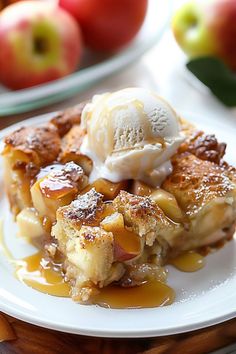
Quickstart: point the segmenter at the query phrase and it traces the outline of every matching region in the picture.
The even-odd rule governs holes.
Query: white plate
[[[38,292],[19,282],[13,275],[14,270],[1,251],[0,256],[0,310],[28,322],[45,327],[67,332],[88,335],[110,337],[145,337],[167,335],[193,330],[212,325],[233,318],[236,314],[236,240],[232,240],[223,248],[206,258],[207,265],[200,271],[193,273],[186,273],[180,272],[170,266],[168,283],[176,290],[176,300],[174,304],[162,308],[119,310],[107,309],[96,306],[87,306],[74,303],[71,299],[55,297]],[[20,239],[16,237],[16,225],[13,223],[6,198],[2,192],[0,203],[0,216],[4,221],[4,232],[6,242],[15,257],[20,258],[34,252],[33,248]],[[192,115],[184,114],[186,118],[196,123],[201,129],[216,134],[219,139],[228,143],[227,160],[232,163],[236,164],[235,151],[235,144],[236,130],[235,125],[226,122],[221,124],[206,119],[202,120]],[[1,132],[0,138],[22,125],[38,124],[49,119],[50,115],[44,115],[13,126]]]
[[[81,69],[66,77],[52,82],[26,89],[15,91],[10,91],[0,85],[0,115],[13,114],[32,110],[36,108],[60,101],[76,94],[86,89],[96,82],[107,76],[115,73],[124,67],[132,63],[159,41],[170,19],[171,11],[171,0],[149,0],[147,15],[143,25],[138,35],[132,43],[119,53],[105,59],[94,55],[86,55],[83,60]]]

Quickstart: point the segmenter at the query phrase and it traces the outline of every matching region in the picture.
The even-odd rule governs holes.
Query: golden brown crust
[[[156,239],[166,248],[166,243],[172,244],[174,239],[178,235],[182,228],[179,224],[175,224],[168,220],[164,213],[153,200],[148,197],[143,197],[131,194],[122,190],[114,200],[113,203],[114,208],[124,216],[125,224],[131,227],[133,231],[141,237],[145,237],[145,243],[150,246],[152,246]]]
[[[94,188],[88,192],[82,195],[80,195],[68,206],[63,207],[57,210],[57,217],[63,217],[71,221],[74,226],[78,225],[79,228],[82,224],[89,225],[95,225],[100,222],[98,215],[102,213],[104,209],[103,196],[102,194],[96,192]]]
[[[123,214],[126,213],[131,222],[132,218],[133,219],[139,218],[143,220],[143,222],[148,221],[149,218],[157,218],[161,223],[165,223],[166,219],[164,214],[161,209],[157,205],[157,204],[148,197],[143,197],[131,194],[125,191],[121,191],[118,196],[114,200],[114,205],[117,210]]]
[[[219,164],[225,153],[226,147],[226,143],[218,143],[217,139],[216,139],[215,135],[207,135],[203,133],[205,132],[199,131],[194,131],[191,135],[180,147],[178,151],[179,154],[185,152],[189,152],[191,153],[200,159],[210,161]]]
[[[92,167],[92,163],[91,159],[84,155],[80,152],[80,148],[86,133],[84,129],[82,129],[80,125],[76,124],[69,131],[63,138],[62,141],[61,152],[59,156],[59,161],[63,163],[67,162],[72,161],[76,163],[82,167],[88,175],[91,171]]]
[[[179,204],[186,214],[190,217],[198,213],[199,210],[205,205],[212,200],[219,197],[225,197],[229,191],[233,191],[233,186],[227,175],[227,171],[223,168],[209,161],[201,160],[194,155],[189,153],[185,153],[180,155],[176,155],[173,161],[173,171],[163,183],[162,188],[173,194],[176,198]]]
[[[235,167],[230,165],[226,162],[225,161],[221,161],[220,165],[224,170],[227,175],[232,182],[236,184],[236,169]]]
[[[87,103],[87,101],[79,104],[73,107],[71,107],[61,112],[57,113],[57,115],[53,118],[52,118],[50,122],[57,128],[60,136],[62,137],[71,129],[73,125],[78,124],[80,124],[82,111],[84,107]]]
[[[60,138],[56,129],[51,125],[45,125],[38,127],[23,127],[15,131],[11,134],[5,138],[5,147],[3,152],[3,156],[12,150],[19,151],[23,153],[29,157],[30,162],[38,166],[46,165],[56,160],[60,150]]]

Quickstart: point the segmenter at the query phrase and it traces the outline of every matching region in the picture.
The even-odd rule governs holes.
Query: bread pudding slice
[[[178,246],[183,250],[194,249],[206,245],[212,244],[223,238],[232,236],[235,228],[236,212],[236,193],[235,174],[226,166],[220,166],[211,161],[203,160],[190,153],[187,152],[182,154],[177,154],[173,160],[173,173],[167,177],[162,186],[165,190],[174,195],[177,201],[187,218],[186,229],[182,238],[183,242]]]
[[[165,235],[168,240],[167,234],[177,234],[182,230],[182,226],[170,223],[160,208],[151,199],[134,196],[122,190],[112,203],[103,203],[103,195],[92,189],[85,194],[81,195],[69,205],[58,209],[57,214],[57,222],[52,229],[52,234],[58,242],[58,248],[65,257],[64,265],[66,278],[70,281],[72,288],[72,297],[78,301],[87,301],[97,290],[115,281],[124,286],[132,286],[140,284],[148,279],[153,278],[164,281],[166,274],[161,265],[168,246],[167,241],[161,238]]]
[[[151,280],[160,280],[165,283],[167,273],[163,267],[172,256],[207,245],[213,245],[219,240],[230,238],[235,230],[236,212],[236,170],[223,161],[226,145],[218,142],[214,136],[205,134],[181,118],[181,135],[186,136],[176,152],[176,148],[168,159],[168,173],[162,185],[146,185],[138,174],[130,179],[126,174],[121,179],[110,181],[107,176],[99,176],[89,184],[90,173],[96,162],[80,151],[89,126],[81,127],[81,116],[85,102],[55,115],[48,124],[34,128],[23,128],[19,129],[6,138],[3,152],[6,187],[12,211],[16,217],[20,234],[30,239],[37,238],[42,240],[41,244],[55,262],[57,255],[62,255],[62,267],[65,280],[71,284],[71,296],[75,301],[92,303],[95,294],[101,289],[113,283],[122,287],[129,287],[139,285]],[[150,133],[150,123],[138,131],[139,124],[145,122],[147,114],[143,116],[143,106],[136,103],[133,108],[137,114],[141,114],[142,120],[136,119],[134,133],[143,133],[145,129]],[[165,125],[165,116],[158,117],[158,110],[153,110],[152,125],[155,119],[161,118],[156,130]],[[102,138],[99,147],[103,151],[108,140]],[[166,148],[164,140],[157,137],[162,150]],[[151,156],[145,155],[140,168],[145,170],[145,161]],[[155,139],[149,141],[149,149],[154,148]],[[133,145],[129,142],[127,150],[133,150]],[[125,133],[125,128],[122,124],[119,130]],[[127,169],[134,162],[130,159]],[[97,130],[92,134],[91,139],[96,135]],[[118,110],[125,108],[121,105]],[[108,129],[104,123],[104,130]],[[162,164],[166,158],[164,154]]]
[[[52,234],[57,240],[59,249],[65,257],[64,265],[66,278],[70,281],[72,288],[72,296],[75,300],[82,301],[87,301],[92,295],[97,287],[102,287],[112,281],[117,280],[123,275],[124,271],[123,267],[118,264],[114,264],[114,241],[113,234],[104,230],[99,226],[101,218],[106,216],[106,206],[103,200],[103,196],[94,189],[85,194],[80,196],[69,205],[58,209],[57,214],[57,222],[52,229]]]
[[[30,192],[30,185],[32,180],[38,172],[41,167],[49,164],[56,160],[60,150],[60,138],[56,129],[51,124],[38,127],[24,127],[17,130],[8,136],[4,140],[5,145],[2,153],[4,162],[4,178],[6,191],[10,202],[10,207],[15,217],[23,208],[32,206],[32,202]]]

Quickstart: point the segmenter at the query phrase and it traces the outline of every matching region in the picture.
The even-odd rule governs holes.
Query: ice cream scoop
[[[90,176],[90,183],[99,178],[104,178],[113,182],[117,182],[127,179],[138,179],[154,186],[160,185],[165,178],[172,170],[170,159],[174,154],[185,137],[180,131],[178,116],[169,104],[155,93],[143,88],[128,88],[112,93],[108,93],[94,96],[91,102],[86,105],[82,113],[82,125],[87,131],[87,133],[81,147],[81,152],[91,158],[93,162],[93,169]]]

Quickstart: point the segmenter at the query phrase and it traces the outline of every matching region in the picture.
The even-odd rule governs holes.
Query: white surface
[[[46,327],[73,333],[110,337],[145,337],[178,333],[197,329],[229,319],[236,316],[236,239],[227,244],[224,248],[213,254],[208,256],[206,267],[195,273],[182,273],[169,266],[169,274],[168,283],[176,290],[176,300],[174,304],[160,308],[129,310],[115,310],[102,308],[95,306],[86,306],[73,303],[71,299],[54,297],[40,293],[21,283],[13,276],[13,269],[1,251],[0,263],[1,271],[0,294],[0,310],[23,320]],[[228,143],[227,160],[232,163],[236,163],[235,152],[235,145],[236,127],[229,122],[223,124],[216,121],[212,127],[210,119],[205,115],[204,119],[187,114],[182,114],[187,118],[197,123],[199,127],[209,132],[216,133],[218,138]],[[9,212],[6,198],[1,194],[0,207],[0,216],[4,221],[4,232],[6,241],[14,256],[20,258],[33,252],[32,246],[27,245],[24,241],[16,237],[16,227],[12,221],[12,217]],[[33,120],[34,124],[44,121],[48,117],[39,117]],[[15,126],[2,132],[1,136],[16,128]],[[24,125],[32,124],[32,119],[28,120]]]

